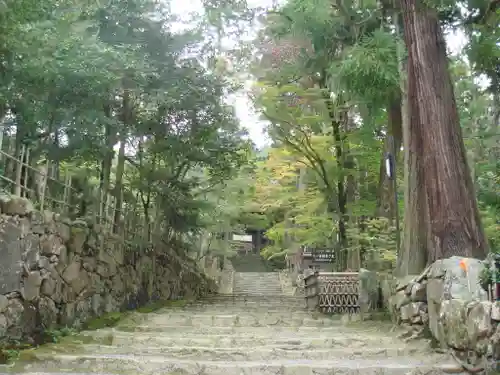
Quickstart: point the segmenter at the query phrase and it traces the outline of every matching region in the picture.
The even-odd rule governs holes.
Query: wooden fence
[[[49,210],[71,218],[77,218],[84,205],[86,206],[86,219],[100,225],[103,230],[120,234],[125,238],[144,243],[150,243],[156,221],[150,218],[146,219],[139,199],[123,199],[123,190],[117,193],[122,195],[117,200],[116,191],[112,194],[101,190],[98,186],[87,190],[87,195],[75,188],[72,174],[59,169],[55,164],[47,160],[37,164],[34,160],[30,160],[30,149],[23,145],[18,152],[18,157],[12,156],[16,153],[11,141],[4,145],[3,136],[0,140],[0,190],[5,194],[12,194],[30,199],[38,210]],[[121,201],[119,208],[117,201]]]
[[[319,309],[321,312],[329,314],[352,314],[360,312],[359,297],[359,273],[355,272],[313,272],[309,271],[304,275],[305,291],[305,295],[307,306],[311,309]]]

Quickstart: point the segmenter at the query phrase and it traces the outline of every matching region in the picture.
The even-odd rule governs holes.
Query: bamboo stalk
[[[25,153],[25,145],[22,145],[20,159],[16,160],[18,161],[16,168],[16,175],[14,191],[14,195],[19,196],[21,196],[21,180],[22,174],[23,160]]]
[[[47,158],[46,163],[46,167],[44,170],[43,178],[42,179],[40,201],[40,210],[43,211],[45,200],[46,189],[47,185],[48,177],[48,172],[50,164],[50,162]]]

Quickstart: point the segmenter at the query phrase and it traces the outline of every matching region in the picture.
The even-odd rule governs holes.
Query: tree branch
[[[306,157],[311,164],[312,169],[316,172],[329,190],[330,190],[332,186],[330,182],[323,162],[321,158],[314,149],[311,144],[306,133],[300,129],[297,130],[302,133],[307,141],[306,140],[307,144],[302,144],[303,148],[301,148],[298,144],[294,143],[281,131],[282,135],[281,140],[284,142],[296,151]],[[289,125],[290,127],[295,128],[291,123],[285,120],[280,120],[270,116],[267,112],[263,111],[264,116],[268,118],[272,122],[283,122]]]

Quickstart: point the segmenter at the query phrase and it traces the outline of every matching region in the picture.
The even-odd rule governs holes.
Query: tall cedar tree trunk
[[[410,134],[416,132],[409,127],[416,124],[416,121],[410,122],[408,106],[407,65],[405,59],[405,51],[404,47],[398,44],[397,52],[400,81],[402,122],[404,154],[404,201],[403,236],[401,251],[398,255],[396,271],[395,274],[401,277],[411,274],[418,274],[424,269],[427,263],[427,248],[426,231],[420,223],[428,220],[427,215],[427,200],[423,191],[416,188],[419,186],[417,173],[418,151],[418,141],[417,137],[411,137]],[[395,11],[393,15],[394,22],[398,36],[403,38],[402,25],[402,17],[400,17],[399,11]]]
[[[465,151],[451,79],[448,69],[444,37],[438,22],[437,12],[416,0],[401,0],[405,41],[408,51],[408,88],[411,138],[417,142],[416,155],[418,160],[417,173],[419,177],[419,189],[426,194],[429,220],[421,221],[427,234],[427,262],[431,263],[436,260],[456,255],[483,258],[487,255],[487,245],[481,223]]]
[[[392,151],[388,136],[386,138],[384,148],[384,152],[381,156],[379,175],[378,198],[376,212],[376,217],[385,217],[391,220],[393,220],[395,216],[394,185],[391,179],[388,178],[385,163],[385,154]],[[397,161],[402,141],[402,125],[401,98],[398,94],[398,97],[391,99],[387,107],[388,121],[388,135],[393,136],[395,153],[394,157]]]
[[[417,112],[413,111],[410,118],[410,100],[413,100],[412,105],[418,105],[415,102],[417,96],[408,96],[409,89],[407,85],[406,78],[402,77],[401,84],[406,94],[402,102],[403,122],[404,162],[405,167],[404,172],[405,187],[404,200],[405,208],[403,226],[404,228],[402,249],[400,254],[398,254],[398,261],[396,273],[399,276],[413,275],[421,272],[425,267],[427,263],[427,248],[428,248],[426,223],[429,221],[426,194],[425,189],[420,188],[423,186],[422,176],[418,172],[423,161],[420,157],[421,141],[419,134],[418,124],[419,118]],[[400,67],[401,74],[408,69],[407,75],[411,75],[410,71],[411,67],[409,65],[404,68]]]

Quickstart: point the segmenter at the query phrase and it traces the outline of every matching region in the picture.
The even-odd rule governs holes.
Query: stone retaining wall
[[[173,253],[169,253],[160,248],[155,251],[138,251],[136,246],[128,244],[116,235],[103,233],[99,226],[89,225],[82,220],[71,221],[51,212],[36,212],[29,201],[23,198],[2,196],[0,200],[0,341],[35,341],[46,330],[62,326],[80,326],[86,321],[103,313],[135,308],[157,299],[173,299],[198,296],[212,290],[214,284],[206,278],[191,261]]]
[[[437,261],[426,269],[422,274],[399,281],[393,291],[392,295],[389,299],[389,308],[394,319],[397,323],[408,326],[417,334],[421,333],[427,327],[434,338],[442,348],[451,348],[467,356],[488,357],[494,359],[500,359],[500,302],[490,302],[486,293],[479,284],[479,276],[484,264],[477,259],[457,257],[453,257]]]

